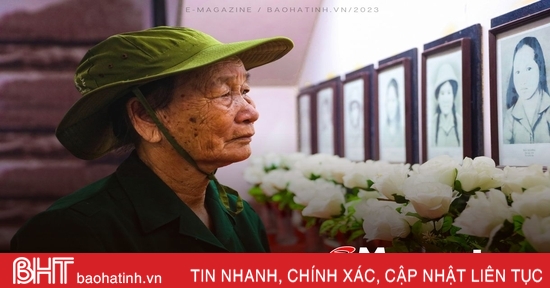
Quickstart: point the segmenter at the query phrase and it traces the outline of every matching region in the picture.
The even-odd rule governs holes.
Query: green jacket
[[[211,182],[207,188],[205,201],[213,223],[213,229],[209,230],[197,216],[177,197],[175,193],[142,162],[136,154],[132,153],[118,168],[115,173],[55,202],[51,207],[29,220],[14,236],[11,241],[11,250],[22,252],[269,252],[269,245],[264,227],[260,219],[246,201],[243,211],[235,217],[225,209],[220,200],[215,185]],[[234,206],[237,198],[229,193],[230,203]]]

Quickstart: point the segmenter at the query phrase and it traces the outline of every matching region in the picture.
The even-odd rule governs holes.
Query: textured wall
[[[96,161],[83,161],[72,156],[64,149],[54,136],[55,127],[64,114],[79,97],[72,78],[79,61],[89,47],[112,34],[146,28],[149,12],[149,1],[133,0],[43,0],[49,3],[39,10],[18,3],[19,7],[3,10],[0,5],[0,250],[9,250],[9,241],[18,228],[32,216],[47,208],[53,201],[113,172],[122,156],[110,155]]]

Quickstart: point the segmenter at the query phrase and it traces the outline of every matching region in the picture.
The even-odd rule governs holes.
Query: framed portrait
[[[319,153],[324,154],[339,155],[339,140],[341,132],[337,127],[339,127],[340,102],[341,80],[339,76],[315,85],[315,91],[313,101],[313,131],[312,152],[315,154]]]
[[[375,71],[375,92],[373,104],[374,110],[373,125],[375,128],[373,143],[374,159],[395,163],[416,163],[418,154],[417,149],[417,130],[415,126],[417,125],[417,99],[414,90],[416,86],[412,80],[416,78],[412,61],[413,57],[402,54],[398,57],[385,59],[379,62],[379,66]],[[408,54],[414,53],[414,59],[416,60],[416,49],[412,49]]]
[[[312,86],[300,89],[299,93],[297,97],[297,106],[298,138],[298,152],[300,152],[308,155],[312,154],[313,148],[313,137],[312,139],[313,131],[312,125],[313,121],[312,112],[314,92],[314,88]]]
[[[370,111],[371,107],[371,97],[372,77],[374,70],[374,66],[370,65],[346,74],[341,86],[342,87],[341,108],[341,124],[340,131],[342,131],[340,156],[355,161],[364,161],[371,158],[371,149],[370,144],[371,136],[370,132],[371,122],[371,115]]]
[[[480,108],[481,104],[481,91],[480,56],[481,46],[477,45],[481,40],[481,26],[477,24],[426,45],[422,57],[422,163],[440,155],[448,155],[460,162],[466,157],[474,157],[480,155],[483,148],[482,121]],[[472,50],[479,52],[472,58]],[[475,41],[476,45],[471,44]]]
[[[525,16],[518,12],[505,14],[507,21],[500,25],[493,27],[489,30],[490,95],[491,99],[491,115],[492,137],[491,154],[497,165],[506,166],[525,166],[533,164],[540,164],[547,167],[550,163],[550,95],[548,85],[550,78],[547,72],[550,68],[550,8],[545,9]]]

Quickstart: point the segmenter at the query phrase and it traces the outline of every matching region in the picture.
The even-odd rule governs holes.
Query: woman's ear
[[[128,100],[126,104],[126,109],[130,120],[135,130],[141,137],[145,141],[152,143],[157,143],[161,141],[162,137],[160,131],[157,126],[151,118],[146,112],[144,108],[137,98],[133,97]]]

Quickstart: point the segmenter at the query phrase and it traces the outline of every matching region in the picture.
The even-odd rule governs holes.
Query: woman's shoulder
[[[63,230],[67,231],[88,225],[93,225],[94,221],[90,216],[101,210],[105,210],[109,205],[112,200],[108,192],[111,186],[112,177],[108,176],[88,185],[77,191],[61,198],[56,201],[48,208],[44,211],[37,214],[28,220],[20,229],[20,234],[26,234],[41,233],[44,229],[54,231],[61,226]]]
[[[105,194],[117,183],[113,175],[110,175],[90,184],[72,193],[57,200],[48,209],[48,211],[59,210],[71,208],[73,209],[86,211],[93,207],[100,207],[106,201],[110,201],[109,196]]]
[[[11,240],[10,247],[11,251],[34,252],[61,252],[66,251],[70,252],[79,251],[102,251],[101,245],[94,235],[93,229],[90,228],[90,223],[87,222],[85,216],[71,209],[62,208],[58,209],[47,210],[38,214],[26,222],[16,233]]]

